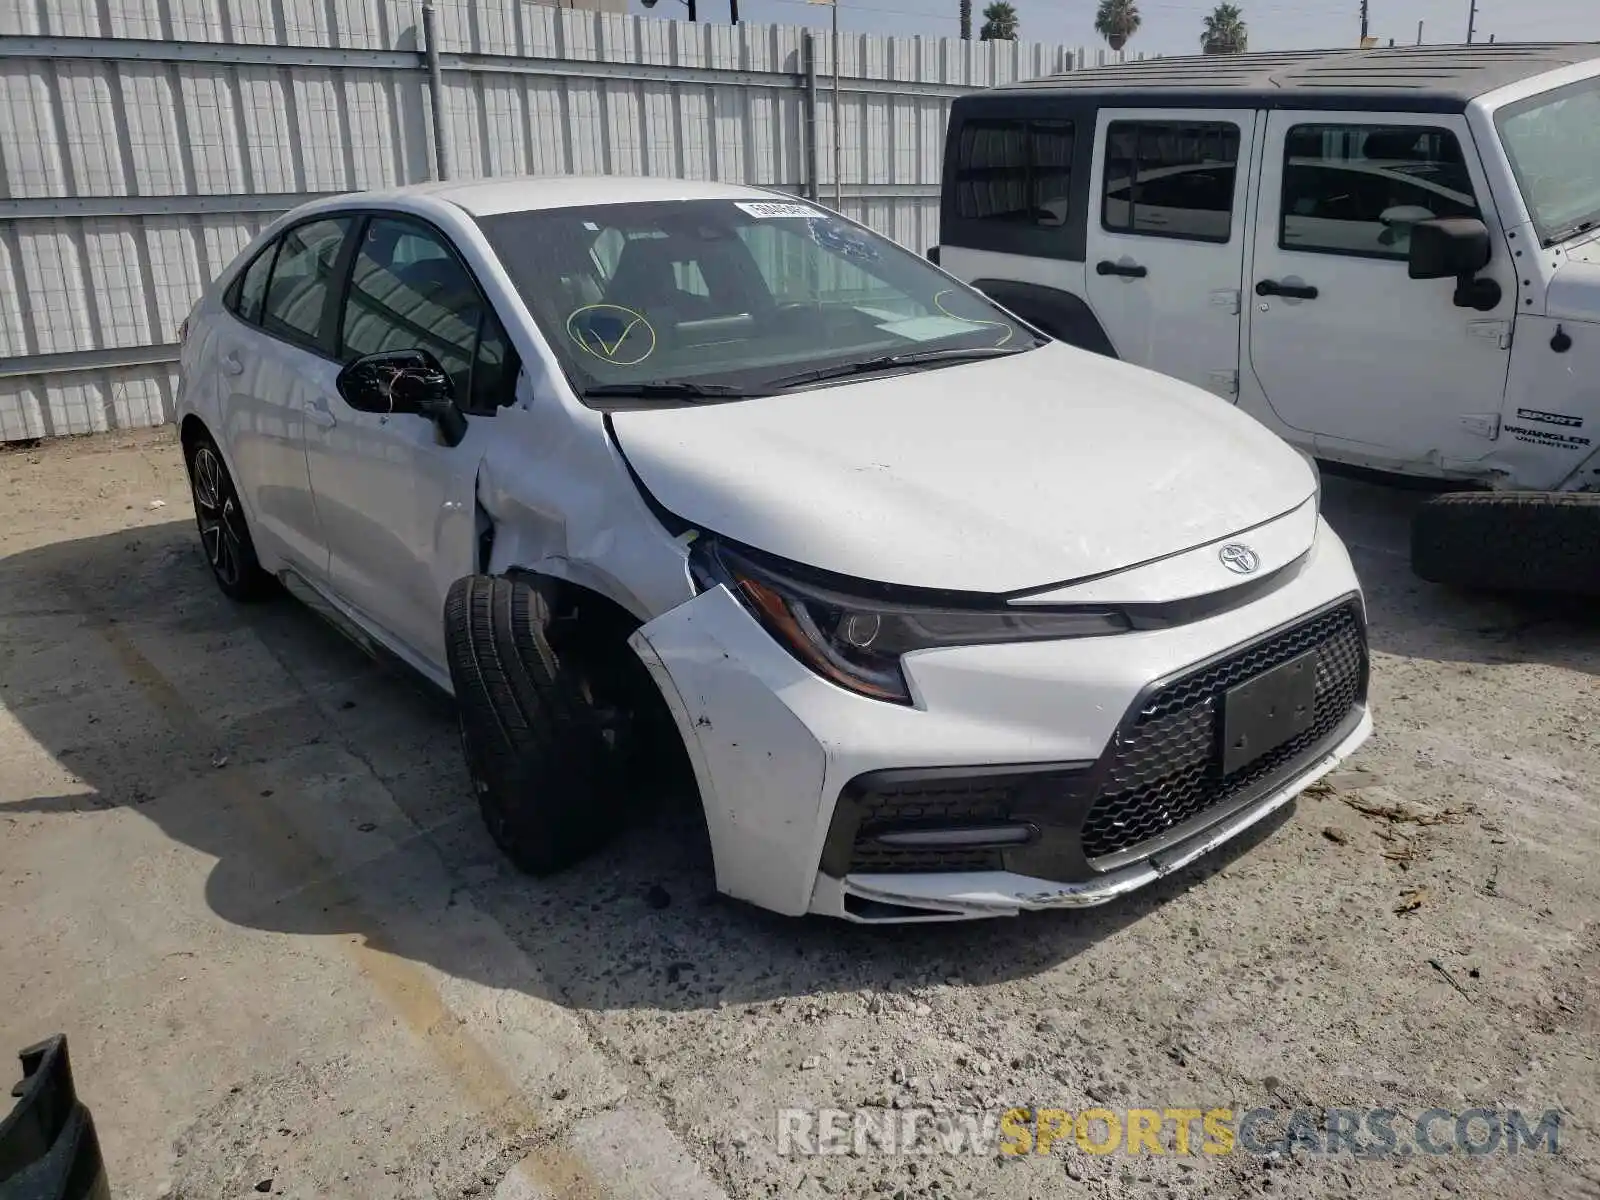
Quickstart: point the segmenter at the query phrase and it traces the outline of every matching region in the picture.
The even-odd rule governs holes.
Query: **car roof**
[[[1255,53],[1151,59],[1112,64],[1046,77],[980,94],[985,97],[1062,92],[1077,96],[1092,93],[1099,102],[1209,107],[1324,108],[1392,108],[1429,111],[1462,111],[1471,100],[1495,89],[1564,67],[1600,59],[1600,43],[1523,43]]]
[[[347,202],[354,199],[379,203],[410,196],[428,196],[454,204],[475,217],[512,212],[604,204],[715,199],[748,200],[772,200],[775,193],[754,187],[713,182],[660,178],[603,176],[508,176],[464,181],[437,181],[341,198]]]

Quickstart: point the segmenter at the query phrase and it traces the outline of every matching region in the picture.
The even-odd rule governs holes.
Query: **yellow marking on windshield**
[[[598,303],[583,306],[572,311],[566,320],[566,330],[575,343],[591,355],[614,365],[631,366],[642,362],[652,354],[657,346],[657,335],[652,325],[643,314],[624,306],[611,303]],[[615,339],[609,342],[591,325],[576,324],[581,315],[599,310],[609,310],[623,314],[629,319]],[[637,357],[626,359],[616,357],[622,346],[641,324],[649,336],[648,346]]]

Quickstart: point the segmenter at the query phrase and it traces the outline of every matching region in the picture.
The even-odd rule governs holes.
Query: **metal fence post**
[[[450,158],[443,113],[443,87],[438,45],[436,9],[432,3],[424,3],[421,10],[425,45],[424,49],[429,78],[429,90],[434,146],[434,179],[448,180],[450,176]]]
[[[806,36],[806,88],[808,165],[806,182],[810,200],[820,202],[820,147],[818,137],[818,97],[817,36],[815,32],[808,32]]]

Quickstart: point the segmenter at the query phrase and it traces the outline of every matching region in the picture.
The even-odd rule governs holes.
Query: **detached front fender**
[[[634,634],[629,643],[653,677],[675,719],[697,777],[713,851],[719,891],[789,916],[808,911],[832,804],[825,803],[828,752],[784,698],[785,692],[802,693],[810,680],[805,668],[781,651],[724,587],[715,588],[647,623]]]

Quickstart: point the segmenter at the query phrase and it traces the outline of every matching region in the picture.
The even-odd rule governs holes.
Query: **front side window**
[[[262,311],[261,325],[266,331],[296,342],[320,348],[323,342],[324,318],[328,301],[334,289],[334,271],[345,238],[353,221],[346,216],[311,221],[288,230],[281,239]]]
[[[1542,243],[1548,247],[1600,226],[1600,79],[1590,79],[1505,107],[1496,116],[1500,137]]]
[[[340,357],[346,361],[374,353],[422,348],[434,356],[454,382],[458,404],[468,411],[491,414],[507,393],[513,361],[503,328],[479,292],[473,278],[436,231],[423,224],[401,218],[377,217],[368,223],[352,265],[351,278],[341,324]]]
[[[1075,126],[1068,120],[978,119],[962,123],[957,137],[954,176],[955,213],[958,218],[1055,228],[1066,224],[1070,207]]]
[[[1108,232],[1220,242],[1229,241],[1240,141],[1239,127],[1231,123],[1145,122],[1112,122],[1107,129],[1104,168],[1103,226]]]
[[[1292,128],[1286,136],[1280,243],[1282,249],[1401,260],[1408,258],[1412,226],[1421,221],[1447,217],[1476,217],[1480,213],[1457,137],[1447,130],[1415,126],[1343,125],[1305,125]]]
[[[688,383],[733,394],[792,386],[795,374],[842,367],[877,358],[923,352],[1017,350],[1036,345],[1036,339],[985,299],[884,238],[801,202],[699,200],[607,205],[510,213],[480,218],[479,224],[581,395],[597,388]]]

